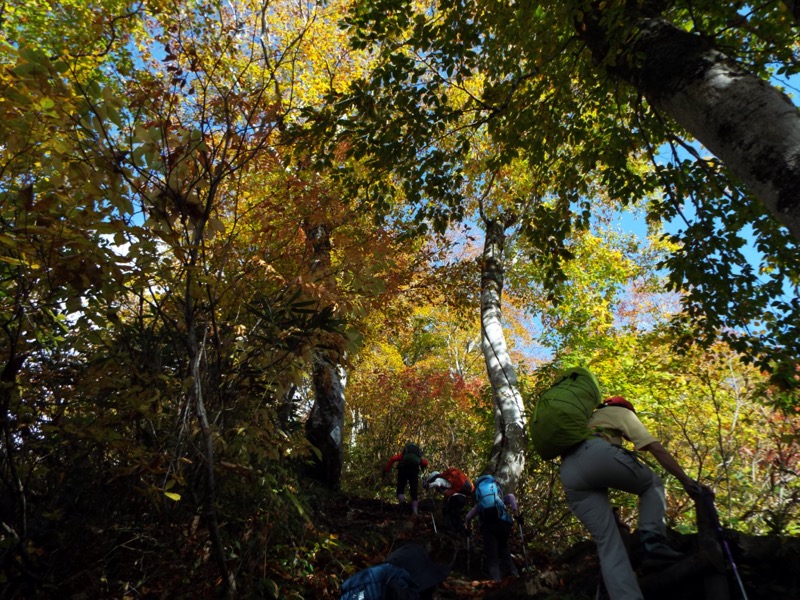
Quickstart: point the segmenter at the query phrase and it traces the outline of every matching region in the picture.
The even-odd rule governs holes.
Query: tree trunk
[[[505,225],[495,220],[484,219],[486,234],[482,261],[481,286],[481,314],[482,348],[493,393],[495,413],[495,438],[488,470],[494,473],[507,492],[513,493],[518,479],[524,467],[525,425],[523,402],[517,386],[517,380],[505,340],[502,326],[501,301],[504,273],[503,259],[505,240]]]
[[[310,474],[330,489],[336,490],[340,489],[343,458],[343,443],[346,373],[339,356],[331,351],[317,349],[314,353],[314,361],[312,377],[315,396],[314,404],[310,415],[306,423],[306,438],[320,453],[313,459]],[[330,271],[330,228],[325,224],[306,224],[305,229],[308,249],[311,255],[311,271],[321,278],[329,277]]]
[[[604,63],[610,52],[621,52],[606,70],[636,87],[656,109],[668,115],[719,158],[780,223],[787,227],[792,236],[800,242],[800,112],[787,96],[755,75],[744,70],[724,54],[714,49],[709,40],[678,28],[662,18],[636,15],[625,22],[625,32],[609,30],[601,20],[602,8],[586,13],[577,26],[579,35],[588,45],[597,63]],[[622,43],[625,35],[631,35],[630,42]]]
[[[30,576],[36,571],[31,561],[31,555],[25,544],[28,540],[28,515],[27,492],[16,463],[17,448],[19,441],[19,433],[12,424],[17,420],[12,413],[12,404],[19,404],[19,393],[18,375],[27,357],[23,354],[17,354],[17,337],[9,335],[9,357],[0,375],[0,536],[8,538],[8,547],[14,544],[16,553],[24,567],[25,574]],[[7,328],[8,333],[12,328]]]
[[[313,370],[313,386],[315,394],[315,402],[306,425],[307,438],[321,454],[312,464],[311,475],[332,490],[340,489],[343,458],[343,447],[342,443],[345,401],[346,372],[342,366],[332,361],[326,352],[316,352]]]
[[[279,425],[284,432],[289,432],[293,424],[294,409],[296,401],[295,396],[297,392],[297,386],[292,385],[290,389],[283,394],[279,401],[279,404],[277,410],[277,416]]]
[[[800,22],[800,3],[796,0],[783,0],[783,4],[788,8],[795,22]]]
[[[205,480],[204,513],[214,556],[222,578],[225,583],[225,597],[231,598],[236,595],[237,587],[235,573],[228,568],[226,553],[220,530],[216,506],[215,456],[213,446],[213,434],[208,418],[203,397],[202,376],[200,366],[202,355],[202,349],[198,344],[196,326],[192,323],[187,338],[191,374],[193,382],[190,392],[190,403],[194,406],[203,441],[203,454],[205,461]]]
[[[212,551],[224,585],[224,597],[233,598],[237,592],[236,572],[228,568],[225,545],[221,535],[216,503],[215,455],[213,444],[213,433],[208,417],[205,404],[203,383],[204,379],[201,364],[205,347],[207,330],[199,331],[198,320],[196,312],[197,303],[191,291],[194,284],[194,274],[202,244],[205,221],[201,219],[195,226],[192,236],[186,272],[184,306],[184,323],[186,334],[185,340],[188,362],[188,370],[192,383],[187,392],[188,405],[194,408],[203,443],[201,453],[204,460],[204,472],[205,486],[203,498],[204,517],[208,528]],[[209,204],[214,195],[212,190],[209,194]],[[202,342],[197,338],[203,333]]]

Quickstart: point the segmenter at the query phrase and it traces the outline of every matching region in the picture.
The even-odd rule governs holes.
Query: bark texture
[[[755,75],[744,70],[729,57],[715,49],[707,39],[678,28],[664,19],[633,15],[631,24],[638,30],[630,43],[614,46],[612,36],[620,37],[620,32],[608,32],[603,23],[601,10],[596,10],[577,24],[579,33],[591,50],[596,61],[602,64],[613,47],[623,52],[607,70],[636,87],[653,107],[672,118],[721,160],[728,168],[780,223],[787,227],[793,237],[800,242],[800,112],[787,96]]]
[[[501,303],[504,274],[503,258],[505,241],[505,224],[501,221],[484,219],[486,232],[482,264],[481,314],[482,348],[493,393],[495,416],[495,437],[488,469],[497,477],[506,492],[514,493],[518,479],[524,467],[525,433],[525,422],[523,402],[518,388],[516,375],[503,333]]]
[[[343,447],[342,443],[345,401],[346,374],[344,368],[335,362],[325,352],[316,352],[312,378],[315,398],[311,414],[306,424],[307,439],[320,451],[320,457],[313,462],[311,475],[329,488],[335,490],[340,489],[343,458]]]
[[[311,413],[306,423],[306,438],[319,451],[319,455],[313,459],[310,475],[332,490],[340,489],[343,458],[343,447],[342,442],[344,419],[346,375],[338,354],[331,351],[317,349],[314,353],[314,361],[312,379],[315,400]],[[305,228],[307,243],[311,261],[311,271],[321,278],[329,277],[331,244],[330,239],[330,229],[325,223],[311,224],[306,223]]]

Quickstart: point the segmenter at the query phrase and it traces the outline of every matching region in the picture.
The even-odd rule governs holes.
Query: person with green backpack
[[[573,368],[561,373],[550,388],[541,395],[536,404],[531,422],[531,435],[536,452],[545,460],[560,459],[559,473],[570,509],[587,528],[596,543],[604,583],[612,600],[642,600],[643,596],[617,525],[608,495],[609,487],[639,496],[639,519],[638,536],[642,543],[645,555],[662,560],[677,560],[683,556],[667,546],[665,518],[666,504],[663,480],[631,452],[621,447],[623,440],[629,440],[636,450],[648,450],[666,470],[677,478],[692,497],[712,491],[688,476],[672,455],[648,432],[636,415],[631,403],[618,395],[601,402],[600,386],[593,374],[585,368]]]
[[[383,478],[387,477],[393,465],[397,462],[397,480],[396,493],[398,502],[402,507],[405,503],[405,488],[408,484],[411,498],[411,510],[414,515],[418,515],[418,491],[420,470],[428,467],[428,461],[422,455],[422,451],[416,443],[408,442],[401,451],[390,458],[383,470]]]

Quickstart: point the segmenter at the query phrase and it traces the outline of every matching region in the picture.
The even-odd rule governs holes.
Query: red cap
[[[605,400],[603,403],[606,406],[620,406],[628,409],[634,412],[636,412],[632,404],[622,396],[614,396]]]

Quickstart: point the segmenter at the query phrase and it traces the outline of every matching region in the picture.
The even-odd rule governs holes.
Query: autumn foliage
[[[682,158],[660,170],[647,160],[648,143],[634,136],[636,118],[649,119],[643,133],[678,143],[628,92],[620,91],[620,106],[605,111],[609,81],[596,79],[587,55],[573,55],[583,80],[554,61],[574,39],[565,33],[562,10],[529,13],[544,54],[527,58],[551,72],[505,77],[520,61],[498,45],[494,61],[474,50],[480,23],[498,32],[498,44],[516,36],[491,14],[463,24],[448,4],[408,3],[409,11],[385,10],[387,2],[316,2],[234,0],[62,1],[0,2],[0,320],[0,597],[201,598],[219,597],[335,598],[345,576],[385,554],[392,536],[404,535],[393,492],[379,477],[385,461],[411,439],[421,445],[433,471],[455,466],[476,478],[499,440],[497,404],[481,345],[482,217],[507,217],[502,321],[526,414],[558,368],[575,363],[590,365],[607,393],[628,396],[647,425],[694,476],[715,488],[724,524],[748,535],[797,536],[800,510],[800,406],[791,362],[798,270],[796,247],[764,213],[699,180],[731,181],[718,162]],[[766,284],[753,283],[753,269],[733,269],[703,288],[703,249],[657,224],[681,211],[665,201],[664,190],[697,199],[699,223],[755,226]],[[528,454],[516,494],[526,515],[526,548],[544,564],[587,537],[562,500],[556,468]],[[335,492],[309,475],[323,454],[305,429],[319,395],[314,376],[324,364],[340,373],[345,401],[339,434],[343,460]],[[667,481],[670,527],[685,533],[694,528],[692,509],[674,481]],[[751,34],[769,46],[753,66],[787,40],[783,17]],[[740,239],[707,234],[709,255],[737,250]],[[622,495],[617,501],[623,521],[635,526],[635,505]],[[776,59],[793,74],[796,60],[779,51]],[[638,223],[638,232],[619,231],[619,218]],[[419,67],[425,58],[444,62],[431,72]],[[459,579],[450,592],[472,590],[471,582]],[[714,24],[732,9],[707,10]]]

